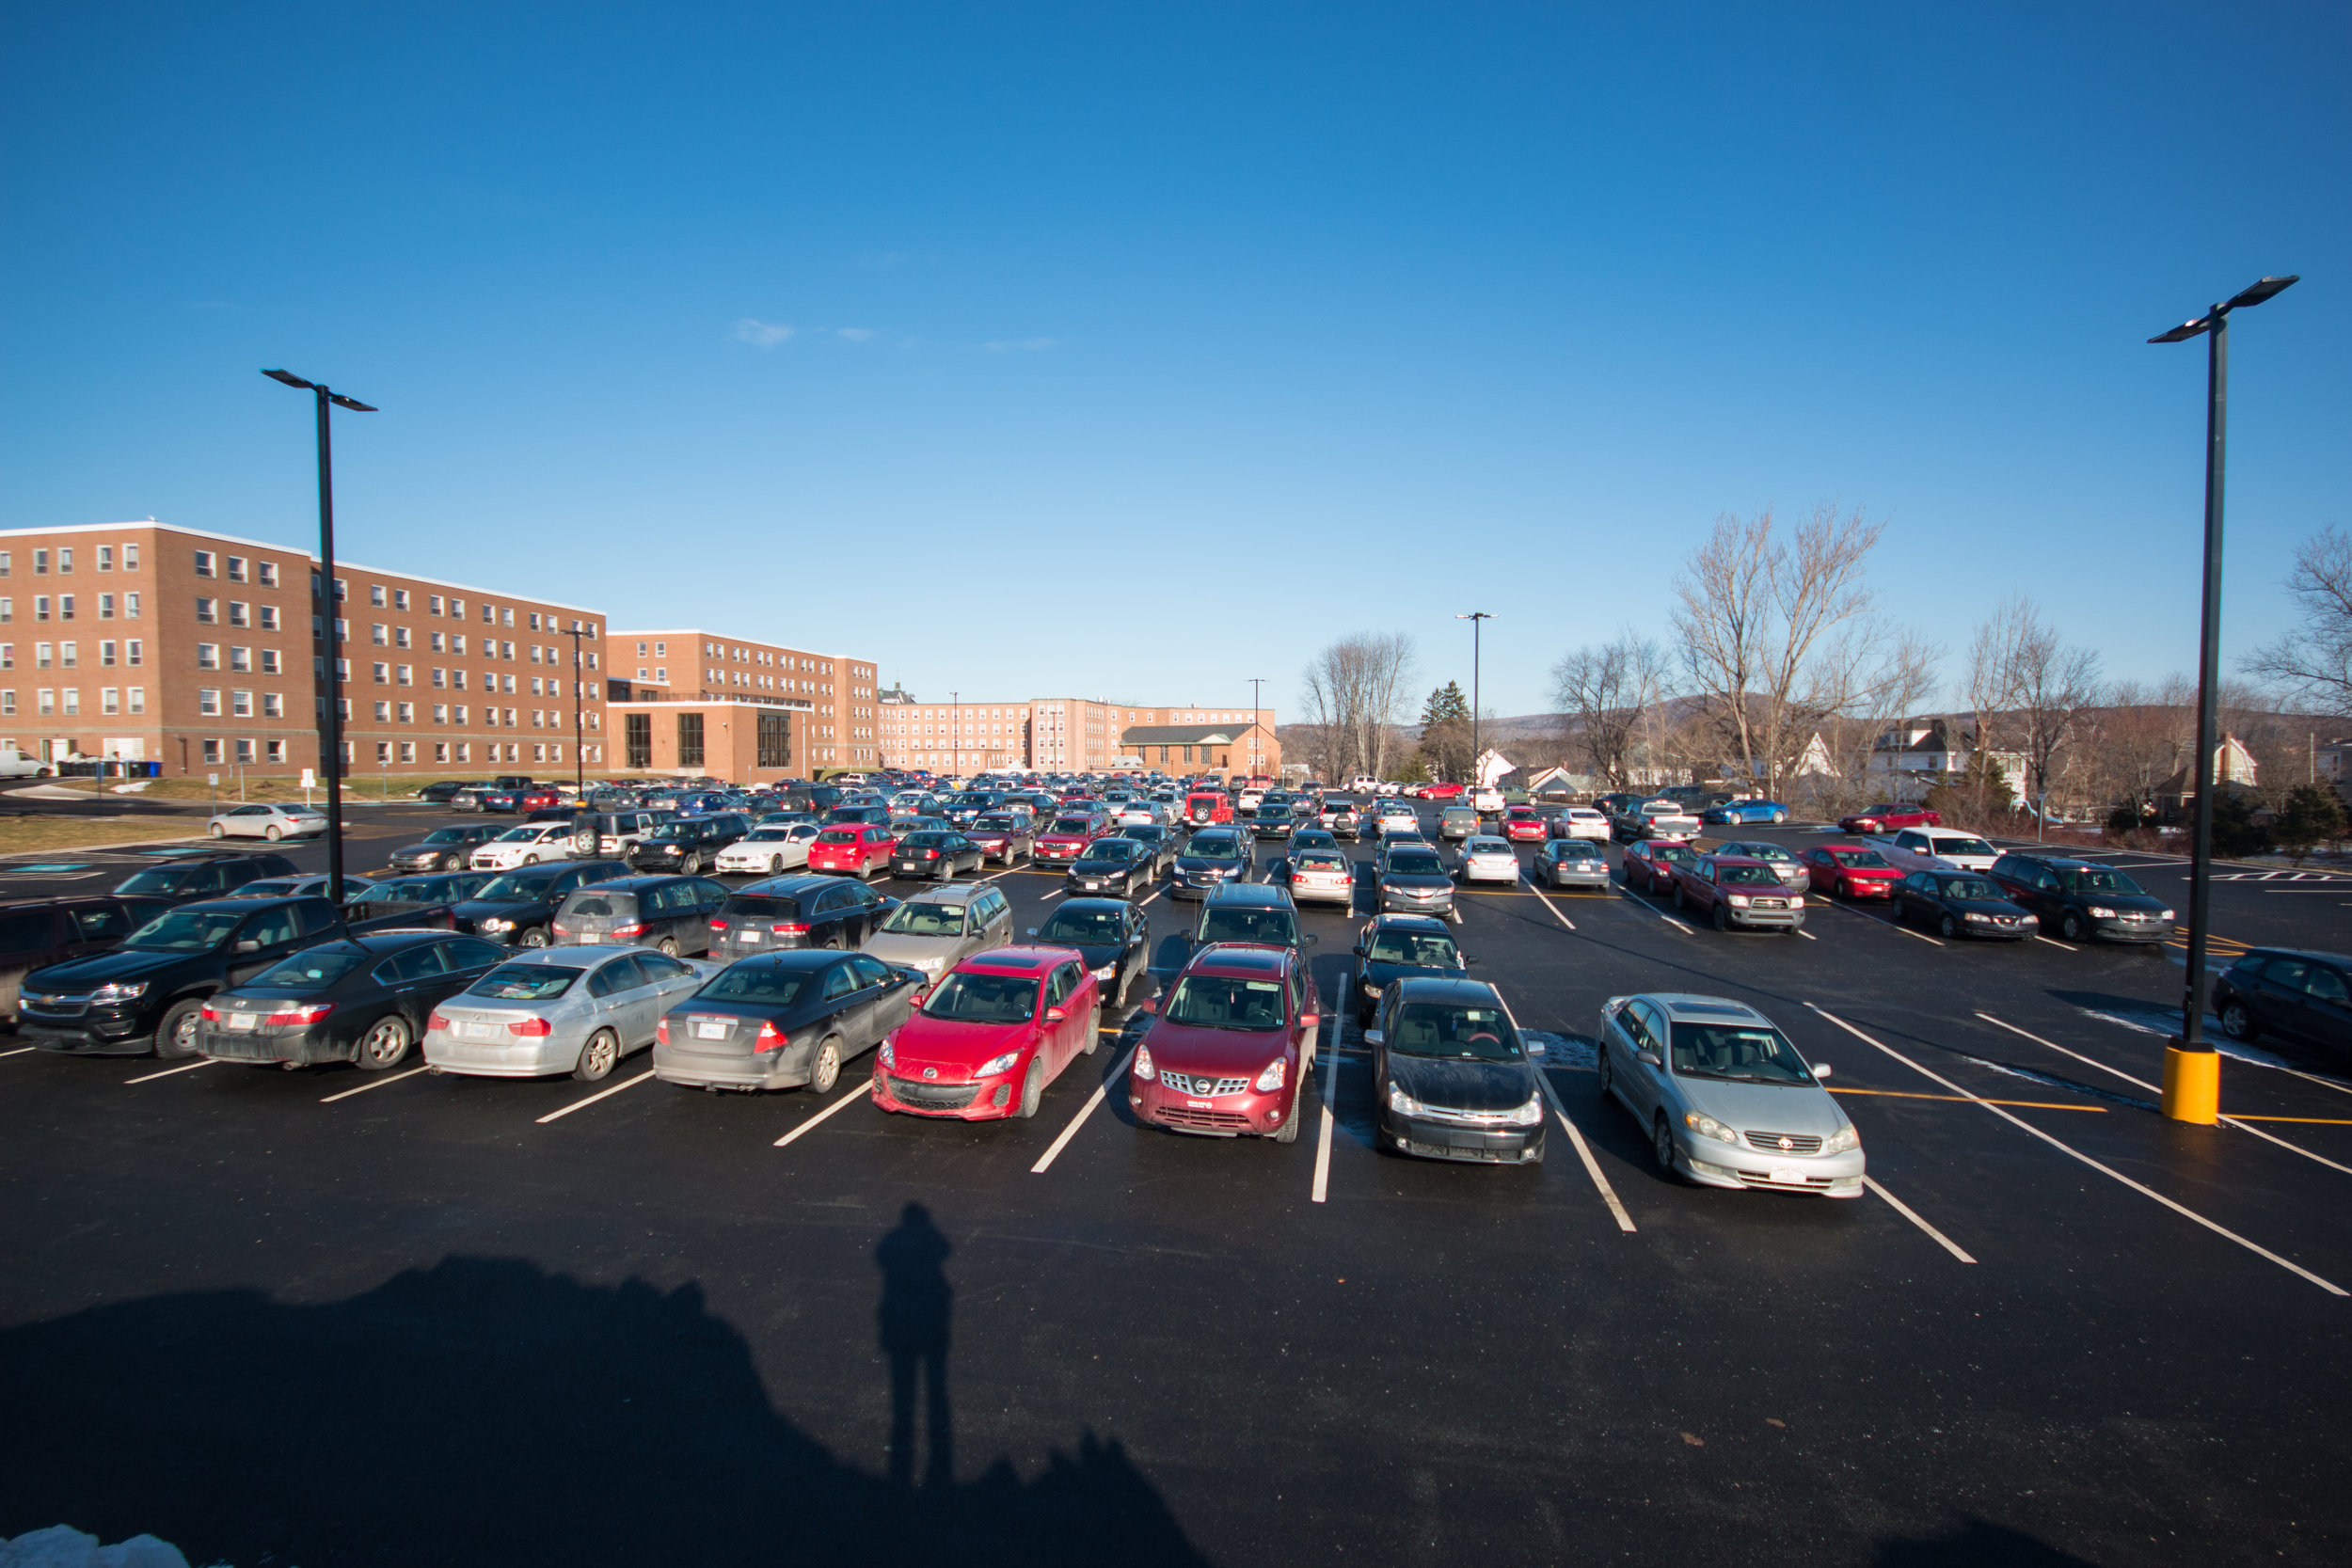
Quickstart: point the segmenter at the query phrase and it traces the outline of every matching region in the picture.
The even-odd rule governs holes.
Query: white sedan
[[[211,817],[206,828],[210,837],[252,836],[276,841],[290,837],[321,836],[326,832],[327,822],[324,814],[307,805],[254,803],[233,806]]]
[[[758,826],[743,838],[719,851],[712,868],[719,873],[758,873],[774,874],[807,864],[809,847],[821,830],[814,823]]]
[[[1611,825],[1606,815],[1591,807],[1566,807],[1555,816],[1551,837],[1607,841],[1612,837]]]
[[[1459,863],[1460,879],[1466,884],[1480,881],[1500,881],[1516,884],[1520,875],[1520,864],[1516,849],[1507,840],[1490,835],[1477,835],[1465,842]]]
[[[474,870],[504,871],[543,862],[564,861],[575,858],[572,824],[568,820],[530,823],[516,827],[474,848],[468,863]]]

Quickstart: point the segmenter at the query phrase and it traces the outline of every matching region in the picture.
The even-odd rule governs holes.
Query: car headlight
[[[2116,918],[2116,911],[2112,908],[2097,906],[2089,907],[2087,913],[2094,919],[2111,919]]]
[[[1117,964],[1109,964],[1096,968],[1091,971],[1093,977],[1099,980],[1111,980],[1116,978],[1118,973]]]
[[[1741,1141],[1736,1131],[1709,1116],[1693,1111],[1685,1113],[1684,1119],[1687,1127],[1703,1136],[1728,1144],[1737,1145]]]
[[[1360,982],[1360,988],[1363,995],[1368,998],[1377,998],[1381,993],[1381,988],[1367,980]]]
[[[1989,921],[1992,917],[1984,913],[1974,911],[1965,911],[1963,917],[1965,921],[1977,923],[1984,923]]]
[[[976,1069],[975,1077],[987,1077],[1009,1071],[1018,1061],[1023,1052],[1017,1049],[989,1059]]]
[[[1402,1087],[1391,1081],[1388,1088],[1388,1101],[1390,1109],[1402,1115],[1417,1116],[1425,1115],[1425,1106],[1403,1091]]]
[[[1858,1148],[1860,1144],[1858,1130],[1849,1122],[1841,1130],[1825,1140],[1820,1152],[1827,1154],[1842,1153]]]
[[[100,1006],[137,999],[149,990],[150,982],[117,982],[103,985],[96,989],[90,995],[90,1004]]]
[[[1523,1104],[1513,1109],[1503,1118],[1507,1124],[1518,1126],[1532,1126],[1540,1123],[1542,1117],[1542,1106],[1540,1093]]]
[[[886,1038],[878,1049],[877,1058],[879,1065],[885,1069],[895,1067],[895,1047],[893,1041]]]
[[[1135,1077],[1143,1082],[1153,1082],[1156,1076],[1153,1062],[1148,1047],[1139,1045],[1136,1054],[1133,1071]]]
[[[1257,1077],[1254,1085],[1257,1092],[1268,1093],[1279,1090],[1286,1081],[1286,1059],[1278,1057],[1264,1068]]]
[[[921,972],[928,977],[935,974],[945,967],[946,961],[944,956],[934,956],[917,959],[910,966]]]
[[[502,918],[493,917],[481,921],[479,929],[488,933],[500,933],[512,928],[514,922]]]
[[[2160,911],[2160,918],[2168,922],[2175,920],[2175,911],[2169,908]]]
[[[1745,895],[1734,894],[1726,896],[1727,903],[1734,907],[1746,908],[1750,899]]]

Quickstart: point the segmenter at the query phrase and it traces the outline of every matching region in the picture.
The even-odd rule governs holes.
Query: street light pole
[[[1456,615],[1455,619],[1468,619],[1473,624],[1472,757],[1470,784],[1473,794],[1482,784],[1479,711],[1480,696],[1481,635],[1484,620],[1498,617],[1488,612],[1478,611]]]
[[[2163,1076],[2162,1113],[2169,1119],[2210,1125],[2218,1117],[2218,1054],[2203,1038],[2203,1021],[2209,988],[2205,960],[2209,943],[2210,873],[2218,736],[2217,694],[2223,555],[2223,505],[2226,445],[2228,316],[2233,309],[2261,304],[2298,280],[2297,276],[2265,277],[2201,317],[2148,341],[2152,343],[2180,342],[2202,334],[2208,338],[2208,419],[2195,783],[2186,963],[2182,1032],[2168,1042]]]
[[[322,623],[326,651],[324,665],[326,691],[322,747],[326,787],[329,866],[326,895],[340,911],[342,902],[343,861],[341,777],[342,773],[341,678],[335,571],[331,476],[330,404],[357,412],[373,412],[378,409],[278,369],[262,371],[264,375],[289,387],[311,391],[315,397],[318,483],[319,486]]]
[[[584,754],[582,715],[582,696],[584,681],[584,668],[581,650],[584,629],[580,622],[574,619],[568,633],[574,642],[574,666],[573,699],[575,730],[576,801],[584,807]]]
[[[1264,682],[1263,678],[1254,677],[1249,680],[1253,689],[1252,725],[1250,733],[1250,775],[1253,779],[1259,775],[1261,717],[1260,689]]]

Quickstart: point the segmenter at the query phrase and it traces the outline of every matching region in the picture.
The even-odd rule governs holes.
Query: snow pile
[[[147,1533],[113,1545],[102,1545],[98,1539],[63,1524],[0,1541],[0,1568],[189,1568],[180,1549]]]
[[[1590,1070],[1597,1068],[1597,1050],[1594,1040],[1581,1037],[1571,1037],[1523,1028],[1518,1032],[1532,1053],[1540,1054],[1546,1067]]]

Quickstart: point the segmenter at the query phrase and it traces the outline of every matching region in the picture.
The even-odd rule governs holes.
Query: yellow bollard
[[[2218,1118],[2218,1053],[2211,1049],[2185,1050],[2176,1042],[2168,1045],[2164,1064],[2161,1109],[2167,1118],[2194,1124],[2214,1125]]]

